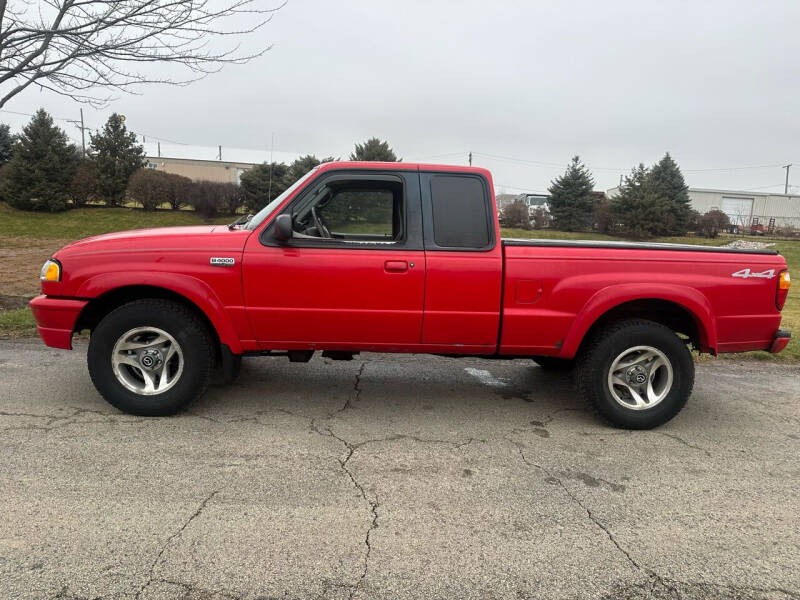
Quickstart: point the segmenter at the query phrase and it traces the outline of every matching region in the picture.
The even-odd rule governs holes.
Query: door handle
[[[386,272],[393,273],[406,272],[408,269],[408,265],[407,261],[389,260],[384,262],[384,267]]]

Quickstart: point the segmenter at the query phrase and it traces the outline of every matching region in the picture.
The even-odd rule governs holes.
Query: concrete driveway
[[[585,409],[565,376],[545,373],[528,361],[452,360],[427,356],[365,355],[349,363],[315,359],[309,364],[290,364],[284,359],[245,359],[241,379],[231,387],[215,387],[187,413],[171,418],[144,419],[123,415],[105,403],[92,388],[85,366],[85,344],[70,352],[48,350],[36,341],[0,342],[0,598],[110,599],[325,598],[724,598],[800,598],[800,375],[797,366],[723,360],[700,364],[694,395],[681,415],[658,431],[632,432],[609,429]]]

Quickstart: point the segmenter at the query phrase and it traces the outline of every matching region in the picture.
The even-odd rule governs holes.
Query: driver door
[[[421,205],[417,172],[346,172],[335,170],[320,174],[283,212],[292,214],[293,238],[278,243],[273,235],[273,223],[248,239],[243,258],[244,296],[248,316],[260,346],[265,349],[302,349],[306,348],[357,349],[403,347],[421,342],[425,276],[425,256],[422,247]]]

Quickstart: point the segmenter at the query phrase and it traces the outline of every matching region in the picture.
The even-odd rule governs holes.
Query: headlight
[[[61,266],[59,262],[53,259],[49,259],[44,264],[41,270],[40,279],[43,281],[60,281],[61,277]]]

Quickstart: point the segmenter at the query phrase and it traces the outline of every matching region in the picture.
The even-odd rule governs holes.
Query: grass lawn
[[[151,212],[127,207],[113,208],[88,207],[55,214],[18,211],[0,201],[0,255],[6,263],[6,271],[0,272],[0,295],[10,293],[30,297],[35,291],[13,291],[15,285],[32,280],[34,289],[39,267],[49,254],[64,242],[114,231],[163,226],[211,224],[228,223],[233,217],[225,217],[208,221],[191,211],[160,210]],[[800,286],[796,283],[791,290],[784,310],[782,327],[797,333],[785,351],[776,357],[763,352],[748,355],[763,358],[800,361]],[[33,332],[34,324],[28,308],[0,311],[0,335],[24,335]],[[502,229],[503,237],[514,238],[620,240],[605,234],[564,232],[545,230],[532,231],[517,229]],[[800,241],[788,241],[774,240],[775,247],[786,259],[796,276],[800,277]],[[707,245],[724,245],[738,236],[722,236],[716,239],[689,237],[661,238],[653,241]],[[377,233],[381,231],[364,226],[364,232]],[[26,264],[14,263],[16,257]]]
[[[4,335],[13,337],[18,336],[28,336],[36,333],[36,325],[30,310],[28,307],[4,311],[0,310],[0,335]]]
[[[159,210],[150,212],[132,208],[81,208],[58,213],[31,212],[17,210],[0,201],[0,237],[62,239],[75,240],[86,237],[115,231],[165,226],[213,224],[231,222],[234,217],[224,217],[209,221],[205,220],[192,211]]]

